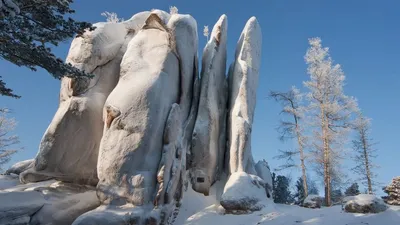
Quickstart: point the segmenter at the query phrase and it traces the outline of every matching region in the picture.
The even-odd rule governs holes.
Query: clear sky
[[[365,115],[373,119],[373,138],[378,142],[379,156],[376,161],[381,167],[378,171],[380,182],[386,184],[395,176],[400,175],[400,150],[399,146],[400,122],[398,118],[400,107],[400,2],[395,0],[372,1],[368,0],[359,1],[339,0],[332,1],[310,0],[297,1],[277,0],[218,1],[214,0],[191,1],[185,0],[170,1],[162,0],[140,1],[115,0],[111,1],[99,0],[95,1],[77,1],[72,5],[76,12],[74,18],[91,22],[104,21],[100,14],[105,11],[116,12],[120,17],[128,19],[137,12],[157,8],[168,11],[169,6],[176,5],[180,13],[189,13],[197,20],[200,36],[203,25],[209,25],[211,29],[222,13],[228,15],[228,63],[232,62],[235,45],[246,22],[252,16],[256,16],[261,26],[263,34],[262,59],[252,140],[253,154],[256,160],[265,158],[273,169],[282,163],[273,159],[280,149],[294,148],[293,142],[281,143],[275,129],[278,123],[280,106],[267,98],[269,90],[285,91],[294,85],[303,89],[302,82],[308,79],[306,72],[306,65],[303,58],[308,46],[307,38],[321,36],[324,46],[330,47],[331,55],[335,62],[341,64],[347,77],[345,90],[346,94],[356,97]],[[19,68],[5,61],[0,60],[0,74],[8,85],[23,97],[18,100],[0,96],[0,106],[9,108],[14,111],[13,115],[19,122],[16,132],[20,137],[22,145],[25,149],[17,154],[10,163],[34,157],[43,134],[50,122],[57,108],[60,83],[42,70],[35,73],[25,68]],[[70,41],[54,49],[55,53],[62,58],[66,57]],[[205,37],[199,36],[199,54],[206,43]],[[286,171],[296,178],[298,170]],[[349,170],[352,164],[346,163],[345,170]],[[354,178],[353,174],[349,171],[350,178]]]

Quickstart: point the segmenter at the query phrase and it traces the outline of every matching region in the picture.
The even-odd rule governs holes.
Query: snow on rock
[[[97,198],[96,193],[93,187],[62,183],[63,182],[52,182],[51,184],[47,182],[36,182],[34,187],[28,184],[19,186],[18,190],[12,189],[7,189],[0,192],[0,224],[52,224],[69,225],[80,215],[98,206],[100,202]]]
[[[261,44],[262,40],[261,33],[261,29],[256,18],[252,16],[247,23],[241,35],[236,48],[235,59],[229,70],[229,117],[228,121],[229,171],[231,173],[244,171],[256,175],[253,158],[251,151],[251,133],[254,114],[256,103],[256,95],[258,84],[258,80],[261,56]]]
[[[245,173],[246,172],[238,172],[231,174],[225,186],[223,194],[222,194],[220,203],[223,206],[227,213],[247,213],[253,211],[259,211],[265,206],[267,201],[266,184],[262,179],[257,176]]]
[[[201,82],[201,87],[199,105],[199,109],[192,137],[192,147],[191,151],[192,155],[191,168],[192,181],[193,189],[208,196],[211,185],[218,179],[218,175],[222,173],[225,153],[226,137],[226,132],[225,128],[226,120],[227,84],[225,79],[226,63],[227,27],[227,17],[223,14],[215,25],[211,34],[210,39],[204,49],[202,61]]]
[[[15,186],[19,184],[20,183],[18,178],[20,178],[17,176],[12,174],[10,175],[0,175],[0,192],[5,189],[7,189]]]
[[[263,179],[266,184],[267,193],[267,197],[270,198],[272,198],[273,192],[272,194],[273,190],[272,175],[271,176],[270,168],[268,164],[265,160],[261,160],[263,161],[258,161],[255,166],[255,170],[256,170],[258,176]]]
[[[322,202],[322,198],[320,196],[316,195],[308,195],[304,200],[302,204],[302,206],[306,208],[310,208],[314,209],[317,208],[321,208]]]
[[[21,173],[21,180],[26,183],[39,181],[54,178],[65,181],[85,184],[96,185],[98,181],[96,169],[100,142],[103,132],[103,124],[102,117],[103,107],[107,97],[118,82],[122,57],[124,53],[121,48],[127,35],[126,27],[119,23],[97,23],[95,31],[87,31],[73,40],[66,60],[77,68],[95,75],[92,80],[63,77],[61,85],[59,108],[45,133],[40,144],[33,168]]]
[[[386,203],[390,205],[400,205],[400,177],[395,177],[389,185],[383,188],[384,192],[388,194],[388,196],[384,196],[383,198]]]
[[[26,160],[18,162],[13,165],[8,169],[6,170],[5,174],[16,174],[18,175],[24,171],[32,167],[33,165],[34,159],[28,159],[30,160]]]
[[[353,196],[345,197],[343,201],[343,208],[345,212],[356,213],[379,213],[385,211],[388,207],[382,199],[375,196],[376,195],[364,194],[360,194],[356,196]]]

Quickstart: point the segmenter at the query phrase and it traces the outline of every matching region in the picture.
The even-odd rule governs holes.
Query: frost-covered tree
[[[360,113],[358,117],[354,122],[354,128],[356,132],[356,138],[352,141],[353,145],[353,149],[355,152],[354,160],[356,165],[352,170],[360,176],[360,180],[368,189],[368,193],[371,194],[373,193],[373,187],[375,183],[376,174],[372,170],[378,166],[372,163],[372,159],[376,157],[375,153],[376,149],[374,148],[375,144],[373,140],[370,136],[371,126],[371,120]]]
[[[0,109],[0,173],[3,169],[2,166],[8,162],[13,154],[14,154],[20,149],[15,147],[19,142],[19,140],[18,136],[12,134],[13,131],[16,127],[16,122],[14,118],[9,118],[8,115],[10,111],[7,109],[4,108]]]
[[[76,77],[89,76],[58,58],[52,52],[52,47],[56,46],[61,42],[65,41],[71,38],[76,34],[81,34],[87,28],[93,29],[90,23],[82,22],[78,22],[67,16],[75,12],[70,7],[72,0],[55,1],[33,0],[0,0],[0,58],[8,61],[18,66],[23,66],[35,71],[40,67],[46,70],[56,78],[60,78],[64,76]],[[0,95],[15,97],[20,97],[13,93],[12,89],[6,87],[6,83],[2,81],[0,76]]]
[[[297,144],[297,149],[293,151],[290,150],[280,151],[281,154],[274,158],[285,159],[286,163],[277,169],[285,169],[289,168],[296,167],[300,168],[302,173],[303,189],[305,197],[308,195],[307,179],[305,162],[306,158],[304,151],[306,146],[306,137],[304,134],[304,130],[302,122],[304,115],[304,107],[302,106],[302,102],[303,96],[297,88],[293,86],[290,91],[286,92],[276,92],[274,91],[270,92],[270,96],[278,102],[280,102],[283,108],[279,113],[289,119],[281,120],[279,125],[277,129],[280,135],[280,140],[295,139]],[[299,157],[299,163],[296,163],[292,158],[298,155]]]
[[[344,194],[346,195],[344,196],[355,196],[360,194],[359,187],[357,183],[353,183],[351,186],[346,189]]]
[[[203,35],[207,38],[207,42],[208,42],[209,36],[209,30],[208,26],[204,26],[203,33]]]
[[[124,21],[124,19],[123,18],[119,18],[117,14],[118,13],[112,12],[110,12],[106,11],[100,14],[105,17],[107,22],[116,23]]]
[[[352,114],[357,108],[356,101],[352,98],[345,95],[343,91],[345,76],[339,64],[334,64],[329,54],[329,49],[321,46],[321,38],[311,38],[309,41],[310,46],[305,56],[305,60],[308,66],[307,72],[310,76],[310,80],[303,83],[309,90],[308,96],[309,102],[308,111],[313,129],[313,138],[312,142],[313,148],[313,157],[315,161],[318,172],[322,172],[324,182],[325,196],[325,205],[331,206],[331,193],[332,171],[340,171],[342,153],[347,140],[347,136],[350,129],[350,119]]]
[[[288,177],[280,175],[276,176],[275,177],[275,173],[273,173],[273,198],[275,203],[286,204],[287,204],[291,203],[293,198],[292,199],[291,193],[289,187],[290,183],[290,179]]]
[[[170,13],[171,15],[176,14],[178,14],[178,8],[175,6],[170,6],[169,10],[170,8]]]

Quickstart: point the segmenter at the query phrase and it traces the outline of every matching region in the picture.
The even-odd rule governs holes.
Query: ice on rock
[[[302,204],[303,207],[307,208],[311,208],[313,209],[317,208],[321,208],[322,202],[322,197],[321,197],[317,195],[308,195],[304,200]]]
[[[222,173],[223,168],[226,140],[226,129],[225,131],[226,117],[227,85],[225,76],[226,66],[227,25],[227,17],[222,15],[214,27],[209,41],[204,49],[202,61],[201,82],[201,88],[198,113],[192,137],[192,147],[191,151],[192,155],[191,171],[192,181],[192,186],[195,191],[208,195],[211,185],[218,179],[218,175]]]

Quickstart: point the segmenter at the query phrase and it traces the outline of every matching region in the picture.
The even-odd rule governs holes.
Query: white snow
[[[233,225],[367,225],[398,225],[400,220],[400,206],[393,206],[383,213],[375,214],[357,214],[345,213],[342,211],[340,206],[336,206],[328,208],[314,209],[303,208],[298,206],[276,204],[267,206],[263,210],[255,212],[251,214],[243,215],[225,215],[219,210],[217,205],[210,206],[192,215],[188,216],[188,219],[182,223],[177,223],[175,224],[192,225],[209,225],[213,224],[220,225],[226,224]],[[182,209],[180,213],[185,213]]]

